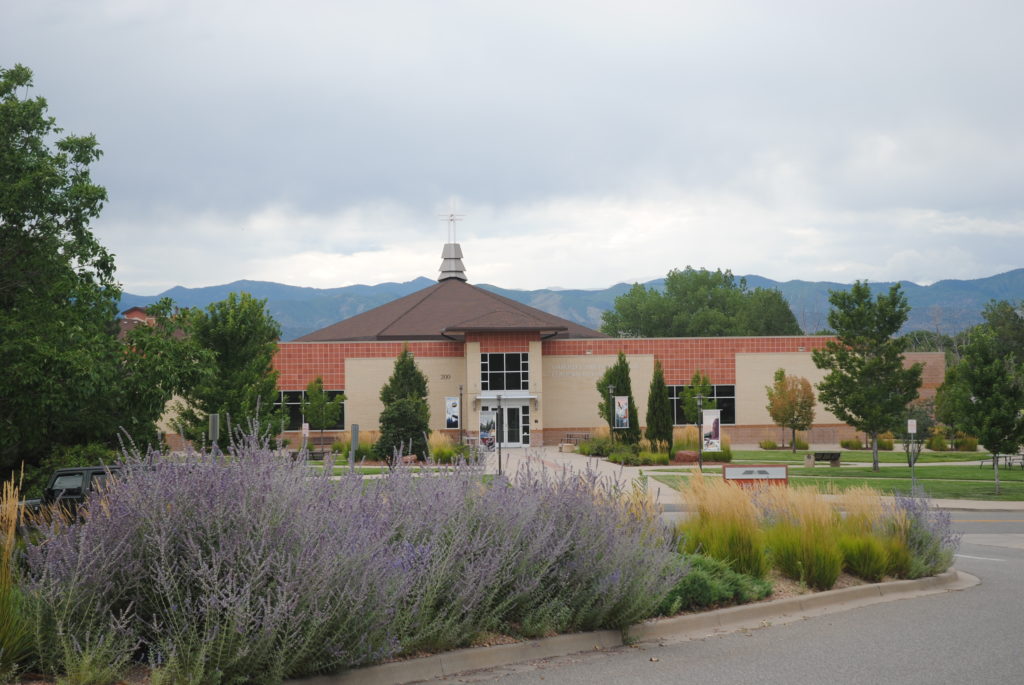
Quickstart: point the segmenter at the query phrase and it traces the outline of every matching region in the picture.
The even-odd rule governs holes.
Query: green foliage
[[[617,337],[686,337],[800,335],[802,331],[786,301],[778,291],[762,289],[747,290],[745,279],[736,280],[730,271],[695,269],[688,266],[683,270],[673,269],[666,277],[664,292],[635,283],[627,293],[616,298],[613,309],[603,312],[602,332]]]
[[[877,440],[877,446],[879,450],[890,451],[894,450],[894,439],[891,437],[878,437]]]
[[[916,399],[921,382],[922,367],[919,363],[904,369],[903,356],[907,341],[893,337],[905,322],[909,313],[909,306],[898,284],[892,286],[887,294],[879,294],[873,301],[868,283],[858,281],[848,290],[830,291],[831,308],[828,318],[829,326],[835,331],[838,341],[830,341],[824,348],[811,352],[817,367],[828,372],[819,385],[819,398],[826,408],[842,421],[871,436],[873,442],[879,433],[895,428],[910,402]],[[877,450],[873,450],[874,468],[878,468]]]
[[[629,364],[624,353],[620,351],[616,362],[608,368],[596,384],[597,391],[599,395],[598,410],[601,416],[608,422],[609,428],[615,440],[619,440],[627,444],[637,444],[640,439],[640,433],[637,408],[632,394]],[[614,396],[628,396],[628,418],[629,426],[625,429],[613,429],[613,408],[610,403],[609,392],[609,387],[614,387]]]
[[[32,85],[32,71],[19,64],[9,69],[0,68],[0,436],[0,475],[22,463],[35,464],[57,444],[113,438],[117,425],[107,393],[116,385],[120,355],[115,322],[120,292],[116,279],[113,256],[95,239],[89,223],[98,216],[107,197],[104,188],[91,182],[90,167],[102,154],[94,136],[62,135],[43,98],[26,96]]]
[[[911,552],[902,537],[898,535],[890,535],[882,538],[882,542],[886,553],[886,557],[888,561],[887,574],[896,578],[907,578],[911,577],[913,565]]]
[[[680,401],[683,407],[683,422],[690,424],[698,424],[698,416],[697,395],[703,397],[701,407],[705,409],[717,409],[717,402],[711,398],[713,394],[713,387],[708,376],[698,369],[694,373],[690,380],[690,384],[683,389]]]
[[[971,452],[977,451],[979,440],[973,437],[964,435],[959,435],[954,440],[954,448],[956,451]]]
[[[1019,330],[1024,329],[1024,323],[1017,323],[1011,319],[1021,317],[1013,309],[996,303],[985,310],[987,322],[975,330],[959,364],[947,370],[946,379],[939,392],[938,405],[947,413],[956,418],[956,424],[978,439],[973,446],[979,442],[993,455],[1016,454],[1024,442],[1024,371],[1024,359],[1017,356],[1021,347]],[[958,450],[972,446],[968,440],[957,443]],[[998,470],[996,470],[995,489],[999,494]]]
[[[620,448],[611,452],[608,456],[608,461],[617,464],[629,466],[645,466],[668,465],[670,460],[668,454],[663,452],[656,452],[636,451]]]
[[[312,430],[320,430],[322,435],[324,429],[331,428],[337,425],[340,420],[341,413],[346,396],[342,393],[337,395],[332,399],[324,389],[322,377],[317,376],[307,387],[301,403],[301,412]]]
[[[818,590],[827,590],[833,587],[842,569],[844,558],[838,544],[833,535],[833,530],[813,525],[801,525],[786,521],[777,523],[769,529],[768,535],[771,557],[775,566],[784,575]]]
[[[776,443],[771,440],[766,439],[762,440],[758,443],[760,448],[766,450],[774,450],[778,447]]]
[[[806,444],[799,448],[797,444],[796,432],[808,430],[813,426],[815,398],[810,382],[805,378],[793,376],[787,376],[784,369],[780,368],[775,371],[773,386],[766,386],[768,401],[767,409],[773,421],[781,427],[790,429],[792,435],[791,442],[793,453],[798,449],[806,449]]]
[[[586,455],[602,457],[609,457],[615,446],[610,438],[594,438],[592,439],[580,442],[577,449],[578,453]]]
[[[874,534],[866,534],[854,535],[848,534],[840,537],[838,541],[844,562],[844,568],[852,574],[870,582],[880,582],[889,570],[890,566],[889,554],[884,541]]]
[[[60,468],[82,466],[111,465],[119,459],[119,453],[107,447],[101,443],[88,443],[83,445],[61,446],[56,446],[50,454],[43,458],[39,465],[26,468],[24,473],[23,492],[26,498],[41,498],[43,491],[54,471]]]
[[[667,450],[672,441],[673,423],[672,409],[668,395],[668,390],[660,360],[656,359],[649,392],[646,422],[645,436],[657,450],[663,449]]]
[[[392,374],[387,382],[380,391],[381,402],[386,406],[397,400],[409,397],[425,399],[428,393],[426,376],[420,371],[409,348],[405,346],[396,360]]]
[[[429,407],[426,401],[427,391],[427,381],[425,375],[419,370],[411,353],[406,346],[396,359],[392,375],[380,392],[380,397],[385,406],[379,418],[380,437],[374,448],[376,456],[391,465],[396,449],[403,448],[406,454],[415,454],[422,460],[426,459],[429,428]]]
[[[266,309],[266,301],[244,293],[230,293],[226,299],[211,304],[204,310],[188,310],[186,318],[196,345],[209,352],[210,372],[184,394],[185,403],[179,406],[179,419],[187,437],[197,441],[207,434],[208,414],[220,414],[221,427],[219,444],[223,448],[229,443],[232,429],[247,428],[248,421],[257,420],[276,434],[281,432],[285,419],[283,411],[273,409],[277,397],[277,374],[272,365],[281,328]]]
[[[797,437],[793,439],[793,443],[794,451],[799,450],[809,450],[809,444],[801,438]]]
[[[846,449],[853,450],[859,450],[863,449],[862,441],[858,438],[851,439],[844,439],[840,441],[840,446]]]
[[[432,460],[438,464],[449,465],[461,460],[469,459],[471,457],[469,446],[465,444],[453,444],[453,445],[434,448],[431,454]]]
[[[944,435],[932,435],[926,440],[925,445],[926,448],[933,451],[946,451],[948,447],[948,442]]]
[[[719,607],[734,604],[741,604],[759,600],[771,594],[772,586],[770,581],[734,571],[726,563],[710,557],[698,554],[693,554],[682,557],[681,561],[688,566],[688,571],[663,599],[658,611],[662,615],[669,616],[685,611]]]
[[[680,525],[679,529],[681,534],[680,551],[688,554],[700,553],[722,561],[735,571],[763,579],[771,568],[764,533],[756,522],[750,522],[700,516],[691,518]]]

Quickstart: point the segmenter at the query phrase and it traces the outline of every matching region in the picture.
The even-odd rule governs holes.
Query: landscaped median
[[[16,494],[7,496],[6,517],[0,597],[6,622],[2,641],[20,637],[20,665],[70,683],[113,684],[134,663],[146,668],[151,683],[231,682],[278,683],[293,678],[348,670],[430,654],[449,665],[462,648],[498,644],[497,653],[542,655],[544,649],[566,650],[598,635],[632,636],[650,618],[756,601],[771,593],[778,571],[811,588],[831,587],[843,567],[862,578],[923,576],[947,570],[956,542],[945,521],[921,500],[907,500],[890,512],[864,494],[861,513],[834,530],[835,512],[810,490],[791,500],[783,487],[751,495],[733,486],[695,477],[690,484],[698,515],[676,530],[664,525],[643,480],[623,484],[588,472],[552,472],[524,467],[512,476],[490,477],[474,464],[418,472],[403,467],[379,477],[311,475],[306,465],[281,458],[252,438],[230,453],[126,458],[119,477],[80,508],[81,520],[40,520],[19,543],[14,541],[10,512],[17,511]],[[6,659],[12,652],[0,643],[0,681],[19,671]]]

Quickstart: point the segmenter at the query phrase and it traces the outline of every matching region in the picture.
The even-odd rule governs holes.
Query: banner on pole
[[[613,429],[629,429],[628,396],[614,396],[614,408]]]
[[[703,411],[703,448],[704,452],[721,452],[721,410],[717,409],[707,409]]]
[[[445,397],[445,406],[446,428],[451,429],[456,429],[460,428],[460,399],[457,397]]]

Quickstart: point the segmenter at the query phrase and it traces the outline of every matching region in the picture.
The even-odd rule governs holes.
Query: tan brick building
[[[500,411],[504,418],[503,442],[506,446],[557,444],[568,433],[588,432],[604,424],[598,413],[596,382],[621,350],[630,362],[632,387],[641,423],[645,416],[654,360],[661,360],[678,424],[683,420],[677,397],[698,369],[710,378],[725,434],[736,444],[780,437],[780,429],[770,421],[765,390],[778,367],[816,383],[825,375],[812,364],[811,351],[823,347],[830,338],[824,336],[624,339],[610,337],[467,283],[459,245],[445,245],[438,284],[280,345],[275,361],[282,401],[291,411],[293,431],[302,423],[297,405],[308,382],[321,375],[326,390],[346,393],[345,413],[337,428],[358,424],[362,430],[375,430],[382,407],[377,394],[392,372],[395,358],[407,345],[428,380],[431,429],[473,436]],[[809,440],[813,443],[834,443],[855,433],[818,404]],[[923,397],[933,396],[945,373],[942,353],[908,354],[908,361],[925,363]],[[458,410],[452,414],[451,399],[458,398]]]

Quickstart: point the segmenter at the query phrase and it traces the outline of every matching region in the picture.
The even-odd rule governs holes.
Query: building
[[[364,431],[377,429],[382,405],[377,394],[392,372],[395,358],[406,345],[428,379],[431,430],[448,431],[454,436],[477,436],[482,425],[491,426],[500,411],[505,435],[499,437],[505,446],[548,445],[561,443],[568,434],[589,432],[605,424],[598,413],[596,383],[622,350],[630,363],[633,394],[643,423],[655,358],[661,361],[677,423],[682,423],[681,392],[697,370],[710,377],[724,432],[735,444],[780,438],[781,432],[768,416],[766,392],[778,367],[816,383],[825,375],[812,364],[811,351],[825,346],[829,336],[694,338],[614,338],[468,284],[460,245],[451,242],[444,247],[438,284],[280,345],[275,361],[282,403],[290,409],[290,431],[298,431],[302,422],[299,406],[304,388],[319,375],[326,390],[346,395],[344,414],[336,429],[356,424]],[[835,443],[856,433],[818,405],[808,440],[813,443]],[[908,354],[908,361],[925,363],[922,397],[933,396],[945,373],[942,353]]]

